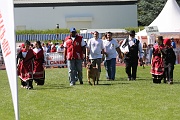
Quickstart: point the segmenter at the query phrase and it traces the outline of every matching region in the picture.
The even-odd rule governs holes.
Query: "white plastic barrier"
[[[45,56],[45,62],[46,60],[45,66],[48,67],[60,67],[67,66],[64,62],[64,60],[63,53],[46,53]]]

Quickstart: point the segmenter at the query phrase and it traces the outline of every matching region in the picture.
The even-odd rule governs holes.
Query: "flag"
[[[14,7],[13,0],[0,0],[0,39],[1,47],[5,63],[7,73],[10,87],[11,91],[14,108],[15,115],[15,119],[18,120],[19,120],[19,115],[18,98],[17,80],[17,75],[16,58],[16,48],[15,39],[14,22]],[[2,107],[1,109],[3,109]]]

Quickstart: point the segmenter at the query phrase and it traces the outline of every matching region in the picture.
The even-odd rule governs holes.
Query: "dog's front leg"
[[[93,85],[95,85],[95,82],[96,78],[93,78]]]
[[[88,82],[91,86],[93,84],[90,82],[90,78],[88,77],[87,76]]]

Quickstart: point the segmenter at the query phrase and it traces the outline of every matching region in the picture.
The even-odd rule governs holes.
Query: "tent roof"
[[[159,30],[160,33],[175,33],[180,32],[180,21],[179,23],[180,17],[180,9],[176,1],[177,0],[168,0],[160,14],[158,16],[149,26],[157,26]],[[143,30],[137,33],[138,36],[144,36],[142,35],[146,36],[147,35],[146,30]]]

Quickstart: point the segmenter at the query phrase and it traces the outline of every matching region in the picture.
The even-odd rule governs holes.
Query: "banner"
[[[16,50],[15,39],[14,22],[14,7],[13,0],[0,0],[0,41],[3,55],[6,67],[6,69],[9,81],[11,91],[12,95],[12,97],[14,108],[15,116],[16,120],[19,120],[19,115],[18,98],[17,80],[17,75],[16,58]],[[2,107],[1,109],[3,109]]]
[[[145,26],[146,33],[147,31],[148,36],[153,35],[160,35],[159,31],[157,26],[147,26],[146,28]]]

